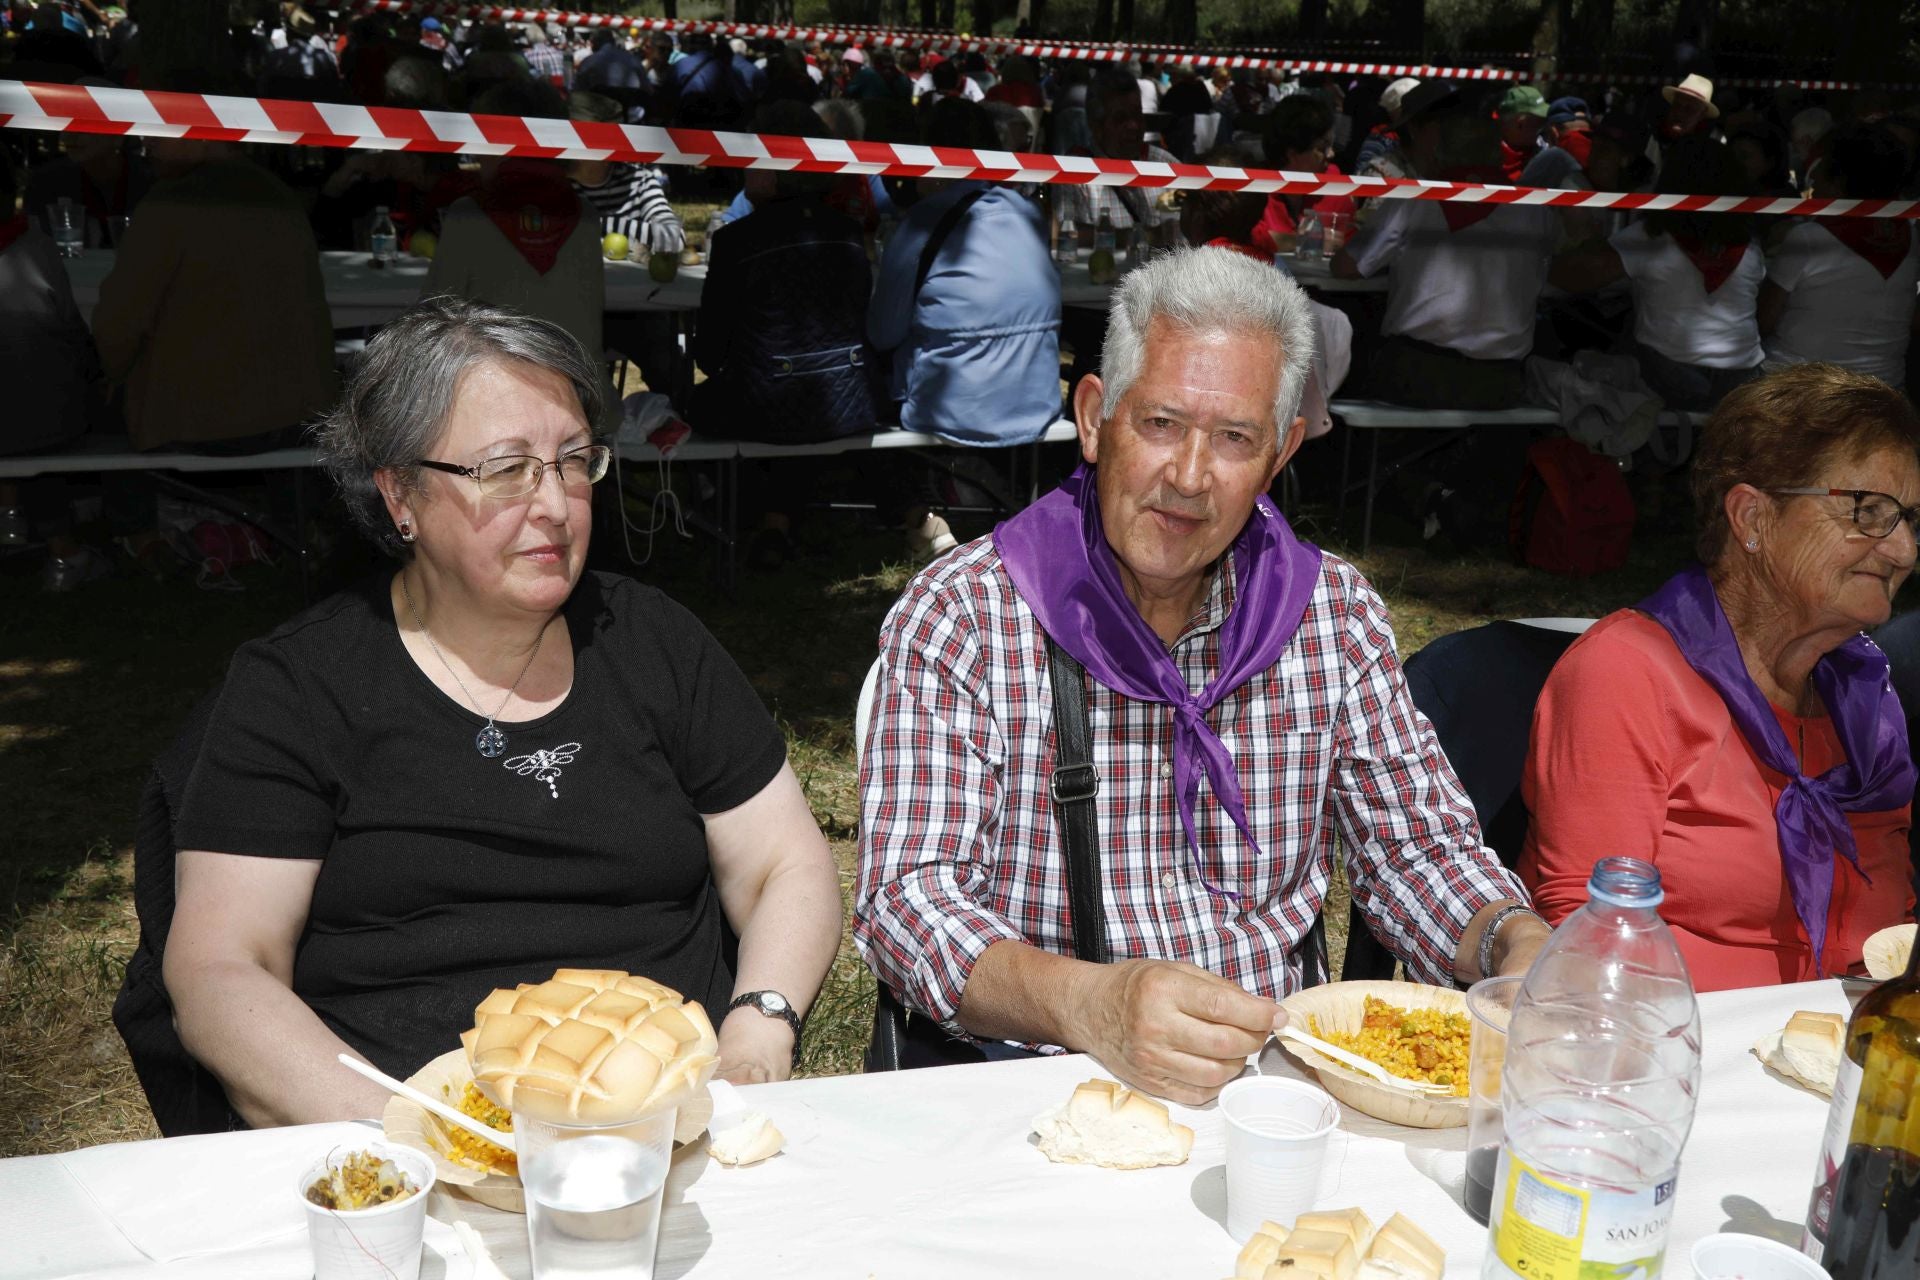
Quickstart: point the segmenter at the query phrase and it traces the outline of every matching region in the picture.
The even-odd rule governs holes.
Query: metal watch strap
[[[1098,827],[1095,803],[1101,777],[1092,761],[1091,730],[1082,665],[1048,636],[1047,646],[1053,701],[1053,725],[1056,739],[1055,762],[1050,788],[1067,863],[1071,935],[1076,958],[1102,964],[1109,960],[1098,853]]]
[[[728,1006],[729,1012],[741,1008],[750,1008],[764,1016],[778,1018],[784,1021],[793,1032],[794,1040],[792,1055],[792,1065],[797,1068],[800,1058],[803,1022],[790,1000],[780,992],[762,990],[744,993],[734,998]],[[765,995],[778,995],[784,1007],[777,1011],[770,1011],[761,1004],[759,998]]]
[[[1492,959],[1498,931],[1513,915],[1526,914],[1545,921],[1529,905],[1513,903],[1500,910],[1488,921],[1479,943],[1478,954],[1479,976],[1483,979],[1492,976]]]

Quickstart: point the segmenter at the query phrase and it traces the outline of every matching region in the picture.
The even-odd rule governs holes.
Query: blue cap
[[[442,25],[437,18],[429,16],[421,20],[421,29],[424,31],[438,31],[442,29]]]
[[[1583,98],[1568,96],[1553,100],[1549,105],[1547,122],[1550,126],[1564,124],[1576,119],[1585,119],[1590,118],[1589,106]]]

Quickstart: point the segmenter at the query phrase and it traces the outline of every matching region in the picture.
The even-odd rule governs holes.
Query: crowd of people
[[[965,445],[1021,443],[1070,415],[1084,465],[993,533],[959,548],[899,474],[874,467],[878,506],[939,558],[911,581],[883,625],[866,747],[852,937],[882,984],[917,1017],[909,1061],[950,1062],[1086,1049],[1124,1081],[1185,1102],[1212,1097],[1283,1018],[1276,1001],[1326,972],[1314,940],[1339,849],[1360,916],[1414,978],[1448,985],[1525,969],[1584,884],[1596,845],[1659,864],[1682,946],[1703,988],[1810,979],[1857,963],[1864,936],[1914,910],[1905,849],[1915,772],[1884,656],[1866,642],[1916,561],[1920,422],[1903,393],[1917,271],[1910,224],[1202,192],[746,171],[687,174],[635,166],[73,137],[0,166],[0,384],[17,390],[0,450],[54,449],[103,422],[142,447],[261,449],[310,423],[352,519],[395,563],[236,654],[176,811],[177,897],[150,1037],[174,1037],[218,1082],[227,1121],[266,1124],[370,1114],[384,1098],[333,1059],[348,1050],[402,1076],[455,1042],[480,994],[566,965],[631,969],[669,982],[716,1013],[722,1076],[782,1079],[842,932],[838,874],[765,707],[700,621],[646,586],[585,567],[617,403],[605,356],[624,351],[703,433],[820,440],[893,422]],[[1549,97],[1536,89],[999,59],[361,15],[341,24],[288,4],[235,35],[231,77],[143,73],[137,15],[9,10],[13,76],[846,138],[1608,190],[1883,197],[1914,190],[1920,125],[1870,93],[1816,106],[1786,92],[1736,100],[1693,71],[1652,96]],[[1668,406],[1711,411],[1691,476],[1702,562],[1583,638],[1548,683],[1525,772],[1532,832],[1505,866],[1402,674],[1385,605],[1355,566],[1298,539],[1268,496],[1344,376],[1400,404],[1494,409],[1533,394],[1531,357],[1620,358]],[[422,298],[337,371],[318,251],[368,248],[387,220],[433,263]],[[603,235],[672,257],[692,241],[668,195],[726,204],[703,231],[708,275],[692,335],[605,310]],[[49,586],[74,586],[92,570],[54,488],[0,492],[0,540],[49,539]],[[1117,244],[1131,261],[1104,314],[1061,307],[1060,254]],[[1331,278],[1389,277],[1379,311],[1336,311],[1289,276],[1314,243]],[[116,250],[90,321],[77,309],[52,235]],[[107,503],[136,562],[153,551],[152,494],[134,486]],[[1093,882],[1068,885],[1073,847],[1099,839]],[[1065,764],[1065,716],[1081,719],[1087,759]]]

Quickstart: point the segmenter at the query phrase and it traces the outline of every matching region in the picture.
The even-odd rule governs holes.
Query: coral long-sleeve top
[[[1849,814],[1864,878],[1837,854],[1824,958],[1817,972],[1810,942],[1795,913],[1780,854],[1773,807],[1790,779],[1760,762],[1720,697],[1687,663],[1665,628],[1639,613],[1624,609],[1596,623],[1557,663],[1537,704],[1522,788],[1532,823],[1518,870],[1543,915],[1555,924],[1584,903],[1592,864],[1603,856],[1630,855],[1658,866],[1667,898],[1659,912],[1672,928],[1699,991],[1809,980],[1845,971],[1860,960],[1863,940],[1877,929],[1910,919],[1914,903],[1907,835],[1912,805],[1888,812]],[[1844,760],[1844,751],[1828,718],[1799,716],[1774,709],[1807,774],[1814,777]]]

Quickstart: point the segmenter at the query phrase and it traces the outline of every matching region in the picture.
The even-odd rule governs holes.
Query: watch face
[[[766,992],[759,997],[759,1003],[763,1009],[769,1013],[778,1014],[785,1012],[788,1008],[788,1003],[783,996],[775,992]]]

